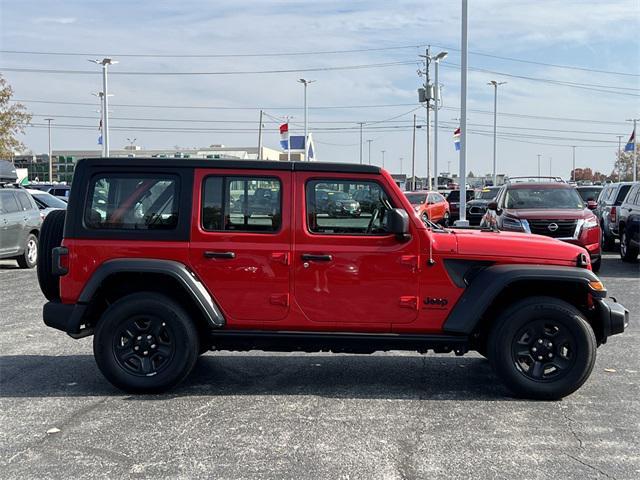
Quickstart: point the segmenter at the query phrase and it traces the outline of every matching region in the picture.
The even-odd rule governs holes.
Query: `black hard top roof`
[[[272,170],[329,172],[352,173],[380,173],[381,169],[377,166],[343,163],[311,162],[298,162],[255,160],[217,159],[185,159],[177,158],[109,157],[107,158],[89,158],[80,160],[77,164],[86,167],[117,167],[174,168],[209,168],[232,169],[249,169]]]

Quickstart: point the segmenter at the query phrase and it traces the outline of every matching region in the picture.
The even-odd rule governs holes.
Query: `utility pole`
[[[381,150],[382,156],[382,167],[384,170],[385,166],[385,154],[386,150]]]
[[[368,144],[368,164],[371,165],[371,143],[374,141],[371,139],[369,139],[367,140]]]
[[[549,159],[549,176],[552,176],[552,156],[550,156]]]
[[[469,222],[466,219],[466,163],[467,133],[466,129],[467,113],[467,71],[468,49],[468,30],[467,26],[468,22],[468,0],[462,0],[461,43],[461,111],[460,128],[461,132],[460,139],[460,165],[459,169],[460,179],[460,205],[459,209],[460,215],[460,219],[456,222],[456,226],[468,226]]]
[[[428,189],[431,190],[431,173],[430,150],[430,103],[434,96],[434,90],[433,86],[430,82],[429,70],[430,64],[434,57],[431,56],[430,51],[430,46],[428,46],[425,51],[425,55],[420,55],[420,57],[424,59],[424,72],[421,70],[417,71],[420,76],[425,75],[425,82],[422,89],[419,89],[419,102],[424,104],[426,111],[426,140],[427,180]]]
[[[415,191],[416,186],[415,171],[415,161],[416,139],[416,114],[413,115],[412,146],[412,154],[411,185],[411,191]]]
[[[537,154],[538,166],[538,177],[542,176],[541,175],[541,154]]]
[[[441,98],[439,80],[439,67],[440,61],[444,60],[449,53],[445,51],[442,51],[435,56],[435,91],[434,124],[434,166],[435,186],[435,190],[438,191],[439,184],[438,181],[438,136],[438,113],[441,102]]]
[[[48,152],[49,182],[52,183],[53,181],[53,172],[52,151],[51,122],[55,119],[51,118],[45,118],[44,120],[48,122]]]
[[[360,128],[360,153],[359,160],[360,158],[360,163],[362,166],[363,162],[363,122],[359,122]]]
[[[403,157],[399,157],[400,167],[400,173],[402,176],[403,172]]]
[[[575,162],[575,152],[576,146],[572,146],[572,181],[575,182],[575,171],[576,167]]]
[[[110,58],[104,58],[101,60],[88,60],[97,64],[102,65],[103,89],[102,94],[103,92],[103,142],[104,156],[108,157],[110,153],[109,146],[109,140],[108,117],[109,114],[108,105],[107,70],[109,65],[117,64],[118,62]]]
[[[297,81],[304,85],[304,139],[305,151],[304,155],[305,161],[308,161],[307,155],[308,153],[308,126],[307,95],[307,88],[309,84],[315,82],[315,80],[307,80],[302,78]]]
[[[259,122],[258,143],[258,149],[257,158],[259,161],[262,157],[262,146],[263,142],[262,138],[263,118],[263,110],[260,110]]]
[[[102,152],[100,156],[105,157],[104,146],[104,119],[103,98],[104,92],[96,92],[91,95],[98,97],[100,104],[100,111],[99,109],[100,117],[99,129],[100,131],[100,143]]]
[[[496,160],[497,144],[497,96],[498,86],[506,84],[508,82],[499,82],[492,79],[488,84],[494,86],[494,104],[493,139],[493,181],[494,187],[497,183],[497,164]]]
[[[636,129],[638,118],[634,118],[632,119],[628,119],[629,122],[633,122],[633,159],[634,157],[633,166],[633,171],[632,176],[633,182],[637,182],[637,157],[638,153],[637,144],[637,138]]]
[[[617,136],[618,140],[618,166],[617,170],[618,182],[620,182],[621,175],[620,174],[620,161],[622,152],[621,147],[621,141],[623,136],[619,135]]]

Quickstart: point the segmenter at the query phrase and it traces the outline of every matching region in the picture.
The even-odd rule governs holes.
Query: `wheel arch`
[[[103,263],[93,274],[78,297],[78,304],[86,306],[81,322],[94,328],[102,313],[110,304],[128,294],[146,291],[161,293],[177,301],[189,313],[200,333],[206,333],[207,329],[223,327],[225,321],[222,313],[214,300],[200,281],[184,264],[173,260],[151,259],[115,259]]]
[[[589,270],[583,268],[533,265],[499,265],[485,268],[474,277],[446,320],[443,329],[446,333],[469,334],[476,345],[482,345],[488,332],[501,311],[510,305],[525,298],[533,296],[549,296],[565,301],[580,310],[592,327],[599,343],[606,340],[605,328],[589,303],[589,294],[594,293],[589,286],[589,282],[598,280],[597,276]]]

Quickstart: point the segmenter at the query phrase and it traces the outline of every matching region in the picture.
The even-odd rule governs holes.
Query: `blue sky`
[[[258,114],[259,107],[276,118],[291,114],[294,129],[302,124],[302,86],[295,81],[302,76],[318,81],[309,87],[309,106],[400,105],[374,108],[310,109],[309,121],[320,160],[359,162],[359,136],[355,122],[375,122],[398,116],[395,123],[378,123],[365,130],[365,139],[372,139],[372,163],[381,164],[381,150],[386,150],[386,168],[399,172],[401,156],[407,174],[411,156],[411,121],[420,78],[416,74],[418,54],[424,52],[415,47],[376,51],[316,55],[208,58],[139,58],[125,54],[238,54],[348,50],[431,44],[436,52],[446,47],[451,53],[442,65],[440,79],[443,86],[439,156],[440,170],[457,170],[457,156],[451,139],[459,108],[460,72],[460,1],[394,1],[315,1],[179,1],[2,1],[0,8],[0,50],[113,54],[119,61],[110,79],[112,127],[111,148],[123,147],[128,137],[147,148],[190,147],[221,143],[230,146],[256,145]],[[468,165],[476,173],[489,173],[492,159],[491,114],[494,94],[488,80],[508,81],[499,91],[499,112],[526,116],[499,115],[498,169],[513,174],[534,174],[537,170],[537,154],[542,154],[543,172],[567,176],[571,165],[571,145],[577,145],[577,164],[608,172],[612,169],[619,134],[628,137],[632,128],[624,120],[640,114],[640,54],[637,35],[640,25],[639,2],[470,0],[469,16],[469,49],[474,52],[547,63],[634,74],[630,76],[537,65],[470,54],[469,91],[469,141]],[[101,88],[99,75],[57,74],[3,71],[18,99],[89,103],[95,99],[90,95]],[[0,68],[98,70],[83,56],[55,56],[0,53]],[[97,106],[26,103],[38,124],[46,114],[56,118],[55,124],[97,126]],[[117,76],[118,71],[176,72],[207,72],[286,69],[389,63],[406,63],[387,67],[302,73],[185,76]],[[67,128],[54,129],[54,148],[96,148],[96,130]],[[46,151],[46,129],[31,127],[23,140],[34,152]],[[502,74],[557,80],[585,85],[603,85],[617,94],[509,77]],[[232,107],[226,110],[147,108],[123,107],[116,104]],[[277,148],[279,138],[276,121],[265,123],[265,146]],[[425,133],[417,131],[418,172],[425,172]],[[179,128],[227,128],[233,131],[201,132],[169,130]],[[576,121],[553,120],[533,117],[567,117]],[[170,129],[162,133],[143,129],[150,127]],[[419,121],[424,122],[424,109],[418,109]]]

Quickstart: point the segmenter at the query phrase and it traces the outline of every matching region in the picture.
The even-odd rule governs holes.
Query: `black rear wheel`
[[[561,300],[550,297],[533,297],[516,303],[506,310],[496,323],[490,335],[487,354],[496,372],[510,390],[522,397],[551,400],[561,398],[574,392],[587,380],[594,366],[596,355],[596,339],[593,331],[581,313],[573,306]]]
[[[632,262],[636,260],[638,256],[638,248],[631,245],[629,236],[626,231],[625,227],[621,226],[620,233],[620,255],[622,260],[626,262]]]
[[[607,234],[606,230],[603,224],[601,224],[601,229],[602,233],[601,238],[601,251],[613,251],[615,248],[615,238],[611,234]]]
[[[196,329],[189,317],[182,307],[164,295],[151,292],[142,292],[126,296],[113,303],[103,314],[96,329],[94,339],[94,355],[99,368],[103,374],[113,385],[128,392],[145,393],[159,392],[170,388],[184,379],[191,371],[197,358],[200,346]]]

